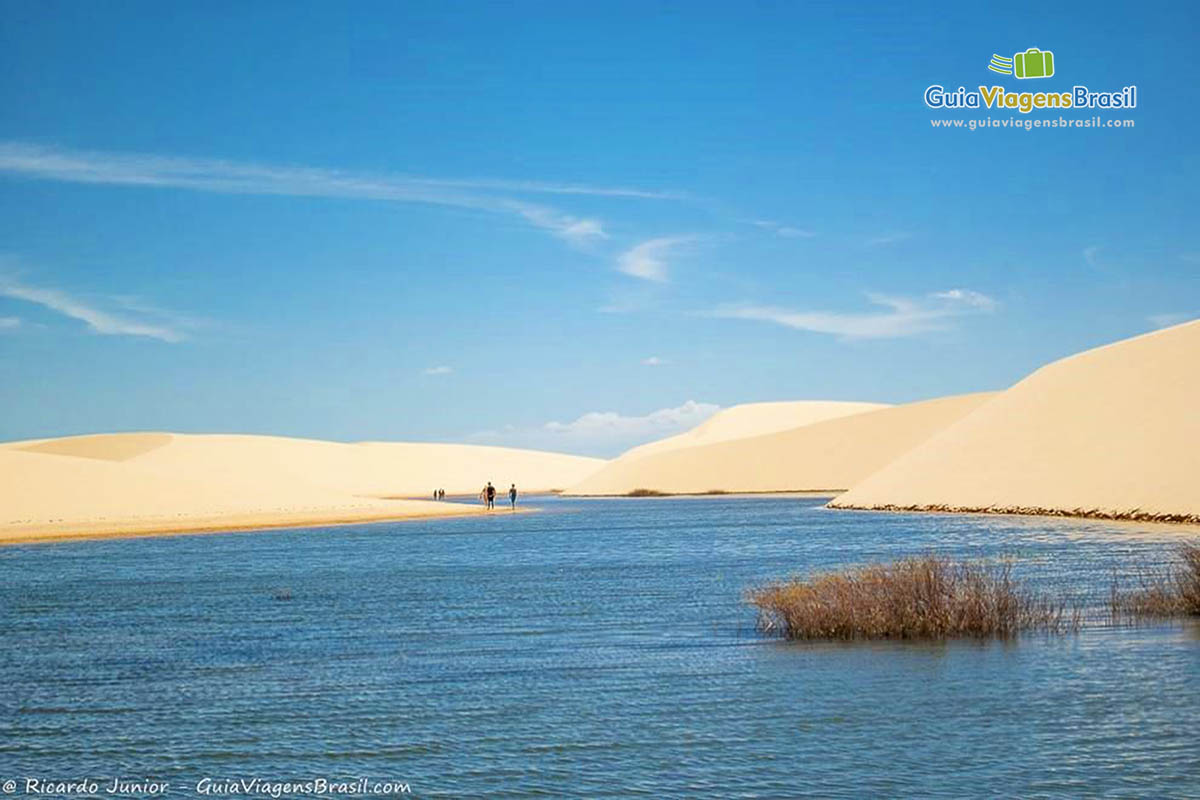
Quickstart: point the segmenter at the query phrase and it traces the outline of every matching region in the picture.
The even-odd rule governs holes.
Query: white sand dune
[[[1093,350],[1046,366],[1004,393],[964,395],[893,407],[846,403],[765,403],[731,408],[685,434],[633,449],[614,461],[496,447],[395,443],[342,443],[260,436],[141,433],[82,436],[0,444],[0,542],[344,522],[480,512],[478,504],[424,501],[435,487],[471,497],[489,480],[502,489],[514,481],[524,493],[562,488],[579,495],[623,495],[641,489],[672,494],[852,489],[831,502],[832,507],[1018,512],[1200,522],[1200,325],[1197,321]]]
[[[138,433],[96,435],[11,443],[0,446],[0,541],[28,541],[52,538],[343,522],[479,512],[479,505],[405,498],[430,496],[434,488],[474,496],[488,479],[504,491],[513,482],[524,492],[548,490],[579,480],[605,463],[600,460],[560,454],[466,445],[379,443],[352,444],[261,436]]]
[[[109,461],[125,461],[168,444],[174,439],[170,433],[130,433],[126,434],[105,434],[78,436],[6,444],[5,447],[30,452],[78,457]]]
[[[950,510],[1053,514],[1200,522],[1200,320],[1080,353],[1042,368],[996,398],[857,485],[830,505],[843,508]]]
[[[566,491],[574,495],[620,495],[642,490],[673,494],[693,494],[711,492],[840,491],[856,483],[929,436],[986,402],[993,395],[986,393],[950,397],[856,413],[771,433],[687,447],[674,447],[642,455],[635,450],[615,460]]]
[[[719,411],[707,420],[686,432],[635,447],[622,454],[621,458],[638,458],[658,452],[768,434],[849,415],[887,408],[887,404],[856,402],[818,401],[783,401],[741,404]]]
[[[449,493],[475,495],[488,480],[498,486],[516,483],[523,492],[556,490],[595,471],[603,464],[602,460],[562,454],[473,445],[417,443],[365,443],[353,444],[279,437],[244,435],[173,435],[170,444],[150,450],[128,462],[185,478],[198,480],[229,479],[245,486],[271,486],[284,477],[290,485],[324,488],[356,496],[379,497],[429,497],[435,488],[444,488]]]

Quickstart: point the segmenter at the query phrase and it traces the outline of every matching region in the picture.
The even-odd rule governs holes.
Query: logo
[[[1050,51],[1043,51],[1035,47],[1015,54],[1010,58],[993,54],[987,69],[1000,74],[1013,75],[1019,79],[1047,78],[1055,74],[1054,54]]]
[[[1003,74],[1011,75],[1013,70],[1013,59],[993,54],[991,61],[988,67],[991,71]]]
[[[950,109],[1006,111],[1015,111],[1022,115],[1060,112],[1064,110],[1101,110],[1132,109],[1137,107],[1137,85],[1129,85],[1115,90],[1095,91],[1083,84],[1056,87],[1052,84],[1039,91],[1011,91],[1000,85],[978,85],[973,90],[959,84],[956,89],[947,88],[944,84],[931,84],[924,93],[925,106],[934,109]],[[1052,51],[1031,47],[1010,57],[993,53],[987,67],[992,72],[1022,80],[1052,78],[1056,76],[1056,59]]]

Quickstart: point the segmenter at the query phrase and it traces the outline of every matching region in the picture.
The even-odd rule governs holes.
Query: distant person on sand
[[[496,490],[489,480],[485,488],[486,505],[489,510],[494,509],[494,505],[496,493]]]
[[[509,491],[509,497],[511,505],[513,510],[515,510],[515,505],[518,493],[514,483],[512,484]]]

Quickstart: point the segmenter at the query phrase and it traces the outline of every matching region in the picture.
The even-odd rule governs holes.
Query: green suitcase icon
[[[1054,75],[1054,60],[1052,51],[1042,51],[1037,48],[1030,48],[1023,53],[1015,53],[1014,58],[1014,75],[1020,79],[1050,77]]]

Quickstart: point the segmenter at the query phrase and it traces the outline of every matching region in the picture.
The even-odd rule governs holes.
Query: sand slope
[[[987,393],[949,397],[849,415],[773,433],[651,453],[642,456],[626,454],[567,490],[570,495],[620,495],[639,489],[676,494],[700,493],[712,491],[746,492],[842,490],[854,484],[937,431],[986,402],[993,395]]]
[[[783,401],[742,404],[719,411],[706,421],[686,432],[632,448],[622,454],[622,458],[638,458],[657,452],[773,433],[848,415],[887,408],[886,404],[856,402],[819,401]]]
[[[129,434],[98,434],[14,443],[6,446],[23,451],[59,455],[65,455],[109,461],[125,461],[168,444],[172,441],[173,435],[164,433],[131,433]]]
[[[367,443],[355,444],[266,436],[238,435],[173,435],[169,444],[150,451],[127,462],[195,480],[228,479],[246,485],[272,486],[283,477],[293,485],[324,488],[359,496],[406,496],[424,498],[440,487],[452,494],[476,494],[489,479],[497,486],[516,482],[523,492],[558,489],[595,471],[603,460],[553,453],[471,445],[418,443]]]
[[[141,433],[85,436],[0,445],[0,542],[79,536],[254,527],[476,513],[479,505],[397,498],[429,496],[434,488],[474,495],[488,479],[502,488],[515,481],[524,492],[548,489],[583,478],[604,463],[600,460],[550,453],[464,445],[412,444],[351,444],[260,436]]]
[[[1200,522],[1200,320],[1091,350],[1048,365],[833,501],[834,507],[935,509],[1062,514]]]

